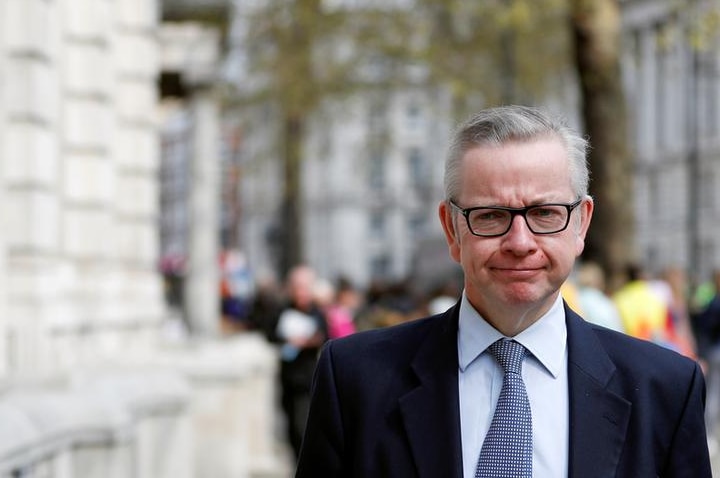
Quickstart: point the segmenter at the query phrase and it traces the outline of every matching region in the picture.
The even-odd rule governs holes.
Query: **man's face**
[[[302,266],[293,270],[290,275],[288,282],[288,289],[290,297],[296,307],[305,310],[309,309],[312,305],[314,299],[313,295],[315,282],[315,273],[309,268]]]
[[[461,264],[465,275],[465,291],[470,302],[485,318],[491,318],[500,313],[530,313],[537,318],[549,309],[556,297],[556,293],[571,271],[575,259],[582,251],[593,208],[592,200],[588,198],[571,213],[569,226],[563,231],[546,235],[532,234],[522,216],[514,216],[510,230],[504,235],[497,237],[479,237],[472,235],[462,214],[444,202],[440,204],[440,216],[452,258]],[[463,158],[460,194],[453,200],[461,208],[484,206],[522,207],[547,203],[571,203],[577,200],[571,186],[569,164],[566,151],[558,139],[550,137],[526,142],[513,142],[498,146],[477,147],[467,152]]]

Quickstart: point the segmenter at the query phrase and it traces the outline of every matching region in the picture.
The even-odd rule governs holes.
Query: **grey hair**
[[[572,189],[579,199],[588,195],[589,171],[586,157],[588,146],[588,141],[567,125],[563,119],[554,117],[539,109],[532,107],[511,105],[485,109],[470,118],[456,130],[449,148],[445,163],[444,184],[446,200],[456,199],[460,192],[460,183],[462,175],[461,163],[465,153],[475,147],[487,145],[499,145],[512,141],[527,141],[549,136],[559,138],[568,153]]]

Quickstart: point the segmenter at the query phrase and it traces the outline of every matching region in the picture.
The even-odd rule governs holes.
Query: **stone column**
[[[6,256],[5,239],[4,234],[0,234],[0,317],[7,317],[7,289],[5,263]],[[0,320],[0,375],[4,375],[7,371],[7,344],[6,339],[7,335],[6,324],[6,320]],[[5,132],[7,126],[5,106],[5,101],[0,101],[0,145],[5,145]],[[0,35],[0,72],[6,72],[6,50],[5,35]],[[0,169],[0,204],[5,204],[5,179],[2,169]],[[0,207],[0,230],[4,231],[8,230],[8,222],[4,209]],[[5,77],[0,73],[0,94],[0,98],[6,98],[6,84]],[[5,2],[0,2],[0,19],[7,19],[7,6]],[[0,165],[7,163],[7,158],[4,150],[0,147]],[[0,23],[2,29],[5,31],[5,25]]]
[[[0,317],[7,317],[7,285],[6,276],[7,272],[5,267],[6,251],[4,241],[0,238]],[[8,371],[8,350],[6,321],[0,319],[0,376],[6,375]],[[0,181],[0,202],[3,202],[3,187]],[[0,214],[0,227],[4,227],[6,222]],[[4,161],[0,153],[0,162]],[[0,128],[2,128],[2,123],[0,120]],[[2,141],[2,136],[0,136],[0,141]],[[0,66],[1,69],[1,61]]]
[[[66,368],[95,359],[103,348],[97,339],[104,331],[103,324],[109,320],[106,306],[113,304],[107,293],[118,268],[114,260],[119,229],[116,219],[116,168],[112,156],[112,148],[115,135],[115,58],[110,54],[115,43],[114,28],[115,15],[109,2],[96,2],[85,0],[59,0],[62,35],[58,58],[61,94],[61,152],[62,156],[61,187],[62,220],[61,225],[62,253],[66,261],[66,272],[72,290],[64,300],[67,307],[75,312],[71,320],[55,324],[51,331],[56,348],[54,358]]]
[[[118,234],[114,256],[117,266],[108,314],[113,332],[106,335],[106,345],[116,353],[137,357],[144,354],[152,347],[158,327],[166,313],[161,279],[158,269],[158,250],[159,196],[158,187],[159,153],[156,82],[159,69],[157,33],[158,21],[158,2],[145,0],[124,0],[112,2],[115,9],[114,33],[115,81],[115,126],[112,155],[116,173],[116,187],[113,198],[115,206],[114,217]]]
[[[188,251],[187,274],[185,284],[185,300],[187,316],[192,333],[203,336],[216,336],[219,328],[219,219],[218,214],[220,203],[219,180],[219,111],[217,101],[211,89],[200,89],[195,91],[191,99],[191,110],[194,121],[193,138],[193,151],[191,161],[188,236]]]
[[[6,281],[2,291],[7,292],[7,306],[2,316],[6,329],[3,338],[6,342],[5,370],[22,373],[48,367],[46,355],[48,348],[46,329],[49,322],[62,316],[64,311],[56,306],[57,298],[67,290],[59,274],[61,267],[59,226],[60,222],[59,180],[60,162],[58,141],[59,103],[57,60],[58,37],[56,1],[29,0],[21,2],[2,2],[1,27],[3,32],[2,67],[1,71],[3,140],[0,146],[2,182],[5,189],[0,207],[3,227],[2,237],[6,247]]]

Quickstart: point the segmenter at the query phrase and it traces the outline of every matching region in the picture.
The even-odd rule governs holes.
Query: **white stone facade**
[[[163,315],[161,282],[156,273],[157,241],[156,235],[158,147],[157,143],[156,104],[157,47],[154,33],[158,20],[156,2],[143,0],[103,1],[75,0],[2,0],[3,23],[0,54],[2,65],[2,125],[1,176],[3,235],[6,290],[6,351],[0,358],[1,367],[9,373],[47,373],[106,356],[139,352],[146,348]]]

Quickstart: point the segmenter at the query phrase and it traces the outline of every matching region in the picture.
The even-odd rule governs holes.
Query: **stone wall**
[[[151,335],[164,314],[160,278],[155,274],[158,160],[155,82],[158,68],[156,34],[158,4],[148,0],[2,0],[1,78],[3,147],[0,151],[2,211],[6,290],[5,352],[0,358],[0,366],[9,373],[44,373],[109,356],[130,353],[147,346]]]

